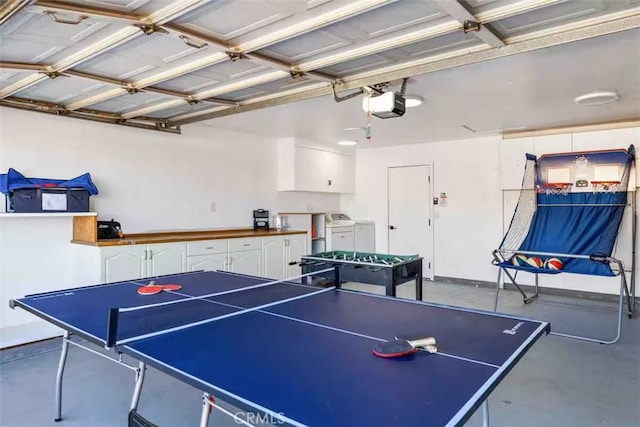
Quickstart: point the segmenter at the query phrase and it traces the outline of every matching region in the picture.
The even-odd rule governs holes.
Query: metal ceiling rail
[[[135,120],[125,120],[120,116],[116,114],[102,111],[88,110],[69,111],[57,104],[40,101],[35,101],[13,97],[8,97],[4,99],[0,99],[0,106],[4,106],[19,109],[39,112],[68,117],[77,118],[100,122],[120,125],[151,130],[155,130],[172,133],[181,133],[180,126],[172,125],[168,125],[166,120],[149,118],[142,118]]]
[[[0,69],[6,69],[22,71],[33,71],[48,74],[52,79],[61,76],[71,77],[70,76],[78,77],[94,81],[106,83],[117,86],[132,93],[143,92],[155,93],[171,97],[180,99],[187,102],[194,102],[190,94],[151,86],[141,90],[132,87],[130,83],[124,80],[120,80],[105,76],[70,69],[59,73],[49,73],[50,65],[12,62],[4,62],[0,61]],[[226,105],[237,106],[237,102],[225,99],[211,97],[200,100],[203,101]]]
[[[354,47],[347,47],[339,51],[317,59],[313,59],[293,66],[297,70],[306,73],[340,63],[387,50],[400,47],[427,39],[451,33],[462,29],[464,25],[456,20],[451,21],[435,26],[428,24],[423,25],[416,29],[411,29],[387,38],[382,38],[372,43],[364,42]],[[491,10],[478,15],[477,20],[486,19],[487,15],[493,19],[503,19],[518,13],[523,13],[527,10],[527,4],[532,10],[560,1],[558,0],[524,0],[510,7],[498,7],[499,11]],[[217,96],[234,91],[248,88],[255,85],[251,78],[219,86],[192,94],[195,99],[211,96]],[[140,110],[132,111],[126,115],[142,112],[146,114],[178,106],[181,104],[162,102],[144,107]],[[256,41],[250,41],[239,45],[235,48],[245,53],[249,48],[265,47],[266,40],[275,40],[270,36],[266,36]],[[258,77],[261,83],[271,82],[285,77],[276,73],[267,73]],[[159,79],[153,79],[153,83],[158,83]],[[137,83],[141,85],[149,82]]]
[[[1,5],[0,6],[0,25],[4,24],[8,20],[18,12],[30,3],[33,0],[10,0]]]
[[[424,59],[425,63],[402,67],[390,67],[365,77],[344,78],[344,82],[336,85],[338,91],[349,90],[372,85],[385,81],[396,81],[405,78],[443,70],[546,48],[632,29],[640,28],[640,15],[637,14],[623,18],[603,21],[603,22],[554,34],[549,34],[536,38],[507,45],[499,49],[486,49],[456,56],[429,63],[429,58]],[[170,120],[168,124],[182,125],[269,107],[332,94],[330,86],[325,86],[314,89],[253,103],[243,102],[240,107],[210,110],[175,117]]]
[[[224,48],[225,52],[215,52],[210,55],[177,67],[167,69],[159,73],[148,76],[132,83],[132,86],[139,89],[175,78],[216,64],[230,59],[230,52],[240,58],[245,57],[264,62],[270,62],[271,67],[275,66],[275,61],[263,55],[251,54],[252,46],[263,47],[267,42],[274,43],[329,25],[383,5],[392,3],[398,0],[359,0],[349,2],[347,5],[287,27],[277,32],[278,38],[274,38],[274,33],[235,47],[226,46],[220,41],[182,26],[174,25],[163,25],[169,29],[179,32],[183,35],[198,38],[208,43]],[[126,91],[111,90],[103,92],[101,96],[97,95],[82,98],[66,107],[72,111],[125,94]],[[310,73],[311,77],[327,80],[331,78],[320,73]],[[205,95],[195,94],[194,99],[203,99],[213,95]],[[289,65],[287,72],[289,74],[298,70]],[[157,106],[173,105],[162,102]],[[80,13],[83,8],[77,8],[75,12]],[[93,8],[93,12],[97,14],[97,8]],[[68,5],[66,11],[71,10]],[[49,1],[49,5],[55,2]]]
[[[52,65],[51,72],[60,72],[73,67],[109,50],[121,45],[134,38],[138,37],[142,33],[139,28],[131,26],[123,28],[73,54],[61,59],[60,61]],[[178,0],[151,14],[141,19],[144,24],[153,25],[160,25],[175,19],[213,0]],[[6,87],[0,90],[0,98],[5,98],[15,93],[33,85],[46,78],[46,75],[38,74],[33,74]]]

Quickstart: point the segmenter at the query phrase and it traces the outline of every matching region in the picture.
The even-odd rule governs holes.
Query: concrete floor
[[[640,322],[638,313],[634,319],[623,318],[623,338],[615,345],[600,345],[550,335],[542,338],[489,397],[491,424],[495,426],[531,426],[586,427],[595,426],[640,427]],[[56,340],[21,347],[0,352],[0,426],[56,426],[60,427],[95,426],[124,426],[134,379],[133,372],[80,349],[71,347],[65,376],[62,423],[54,423],[54,383],[59,355],[60,341]],[[601,337],[613,334],[616,314],[616,304],[544,295],[534,303],[524,306],[519,295],[512,291],[502,291],[499,311],[550,321],[554,331],[587,334]],[[139,409],[143,415],[162,426],[198,426],[200,414],[200,392],[151,368],[147,374]],[[435,302],[491,310],[493,298],[493,290],[463,285],[425,282],[424,299]],[[230,417],[215,410],[209,425],[222,427],[239,425]],[[411,298],[415,290],[408,283],[399,289],[399,296]],[[481,410],[468,421],[467,426],[482,426]],[[381,293],[382,288],[354,284],[356,289]]]

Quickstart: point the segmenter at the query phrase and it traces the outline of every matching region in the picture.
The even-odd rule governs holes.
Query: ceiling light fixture
[[[358,142],[354,140],[342,140],[337,142],[339,143],[337,144],[344,146],[353,146],[358,144]]]
[[[421,105],[424,101],[424,100],[421,96],[413,95],[409,95],[405,96],[405,107],[408,108],[415,107]]]
[[[585,94],[574,98],[574,103],[581,105],[592,106],[605,104],[617,101],[620,97],[616,92],[610,91],[602,91],[598,92],[594,92]]]

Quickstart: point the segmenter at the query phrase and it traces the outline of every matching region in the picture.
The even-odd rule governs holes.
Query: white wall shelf
[[[2,212],[0,214],[0,218],[28,218],[51,217],[65,217],[88,216],[97,216],[97,212],[62,212],[40,213],[10,213]]]

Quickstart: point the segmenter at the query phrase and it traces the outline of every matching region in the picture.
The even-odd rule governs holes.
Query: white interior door
[[[423,277],[433,278],[432,252],[431,201],[430,166],[425,164],[418,166],[396,167],[388,167],[388,228],[389,254],[406,255],[418,254],[423,257]]]

